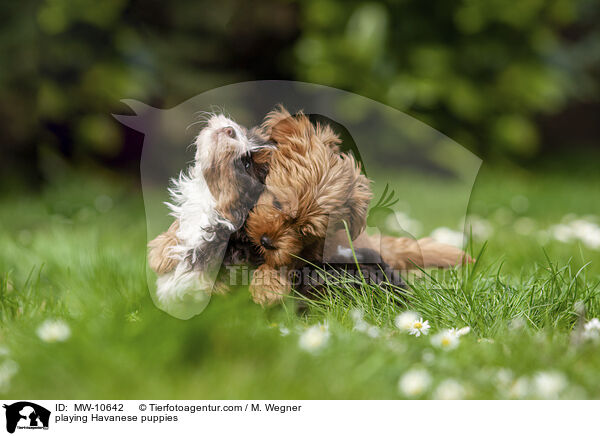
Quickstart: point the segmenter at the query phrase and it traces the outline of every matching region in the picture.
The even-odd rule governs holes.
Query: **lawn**
[[[246,291],[213,297],[205,312],[191,320],[180,321],[153,307],[145,281],[146,225],[141,190],[135,182],[93,172],[69,174],[50,181],[41,192],[12,189],[0,198],[0,393],[7,398],[89,398],[232,399],[263,398],[296,399],[505,398],[600,398],[600,342],[583,324],[600,314],[600,248],[586,235],[600,223],[600,176],[591,164],[545,164],[531,170],[483,166],[470,200],[472,238],[468,248],[478,263],[441,274],[436,271],[411,280],[412,292],[406,301],[392,302],[389,293],[367,287],[310,303],[307,309],[297,310],[294,299],[282,307],[264,309],[252,303]],[[414,336],[394,325],[397,315],[408,310],[419,313],[431,327],[427,335]],[[411,210],[411,217],[418,219],[424,236],[441,225],[425,207]],[[447,329],[468,327],[471,332],[444,342],[439,335]],[[69,331],[42,327],[47,320],[63,320]],[[459,223],[447,222],[443,225],[457,231]],[[447,201],[452,204],[452,189],[448,187]]]

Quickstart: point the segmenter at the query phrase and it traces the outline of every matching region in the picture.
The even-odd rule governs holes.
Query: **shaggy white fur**
[[[157,297],[161,308],[170,314],[179,318],[187,319],[201,312],[207,303],[218,272],[218,268],[226,250],[227,242],[218,245],[218,249],[211,247],[211,263],[217,266],[203,271],[192,267],[196,259],[196,254],[202,251],[202,246],[216,237],[214,230],[217,226],[224,226],[233,233],[236,229],[232,223],[221,216],[215,209],[217,201],[211,192],[204,173],[222,150],[234,148],[234,156],[240,156],[258,148],[247,138],[247,131],[230,119],[222,115],[214,115],[209,119],[206,127],[200,132],[195,141],[196,148],[195,161],[192,166],[172,181],[172,186],[169,190],[172,202],[166,203],[171,210],[171,215],[180,223],[176,234],[179,243],[170,249],[170,256],[177,260],[177,266],[173,271],[158,277],[157,282]]]

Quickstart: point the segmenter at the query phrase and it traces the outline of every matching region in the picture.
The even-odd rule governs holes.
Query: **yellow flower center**
[[[421,322],[415,322],[414,324],[414,328],[417,329],[421,329],[423,326]]]
[[[442,346],[446,346],[450,345],[451,342],[449,338],[445,337],[443,338],[442,338],[441,342]]]

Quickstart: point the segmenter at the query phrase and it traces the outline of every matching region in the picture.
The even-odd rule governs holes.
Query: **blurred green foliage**
[[[3,2],[0,7],[0,119],[3,129],[3,170],[27,165],[25,173],[31,173],[41,160],[60,154],[76,162],[93,161],[114,166],[123,163],[139,164],[140,138],[128,138],[126,129],[111,117],[111,113],[128,111],[119,99],[132,98],[160,107],[170,107],[209,89],[265,75],[271,78],[281,77],[275,65],[278,54],[288,47],[296,34],[294,9],[289,4],[268,0],[255,5],[239,0],[164,3],[157,1],[116,0],[25,0],[21,2]]]
[[[442,131],[464,145],[485,155],[504,154],[520,157],[535,155],[541,145],[535,116],[556,113],[575,97],[598,95],[591,73],[590,56],[598,63],[598,33],[591,30],[599,9],[598,4],[576,0],[523,0],[516,3],[502,0],[428,1],[389,0],[378,2],[324,0],[311,0],[302,4],[302,35],[295,47],[298,77],[304,80],[348,89],[406,111]],[[566,31],[577,27],[582,36],[568,37]]]
[[[391,0],[377,2],[330,0],[264,0],[252,3],[241,0],[160,2],[132,0],[25,0],[0,4],[0,121],[2,126],[3,174],[9,169],[36,168],[49,156],[61,155],[76,162],[93,161],[106,165],[136,164],[142,142],[113,120],[109,114],[126,110],[118,100],[131,97],[155,106],[171,107],[205,90],[244,80],[269,79],[297,79],[329,85],[356,92],[411,113],[461,143],[481,153],[521,156],[533,156],[541,147],[537,115],[558,112],[577,98],[598,101],[597,77],[600,55],[597,23],[600,5],[589,0],[523,0],[517,3],[501,0],[464,0],[459,2]]]

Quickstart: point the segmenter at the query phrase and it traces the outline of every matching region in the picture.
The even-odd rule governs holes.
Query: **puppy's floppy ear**
[[[281,105],[279,105],[267,115],[261,127],[271,140],[280,143],[294,144],[296,140],[301,139],[307,141],[311,135],[315,133],[314,127],[307,116],[300,110],[293,116]]]
[[[279,124],[283,121],[292,118],[291,114],[284,108],[282,104],[278,104],[272,111],[267,114],[261,126],[262,134],[269,138],[271,137],[272,133],[273,127]]]
[[[325,124],[317,123],[316,126],[315,133],[326,146],[330,148],[337,153],[340,151],[339,146],[342,142],[338,135],[337,135],[329,125]]]

